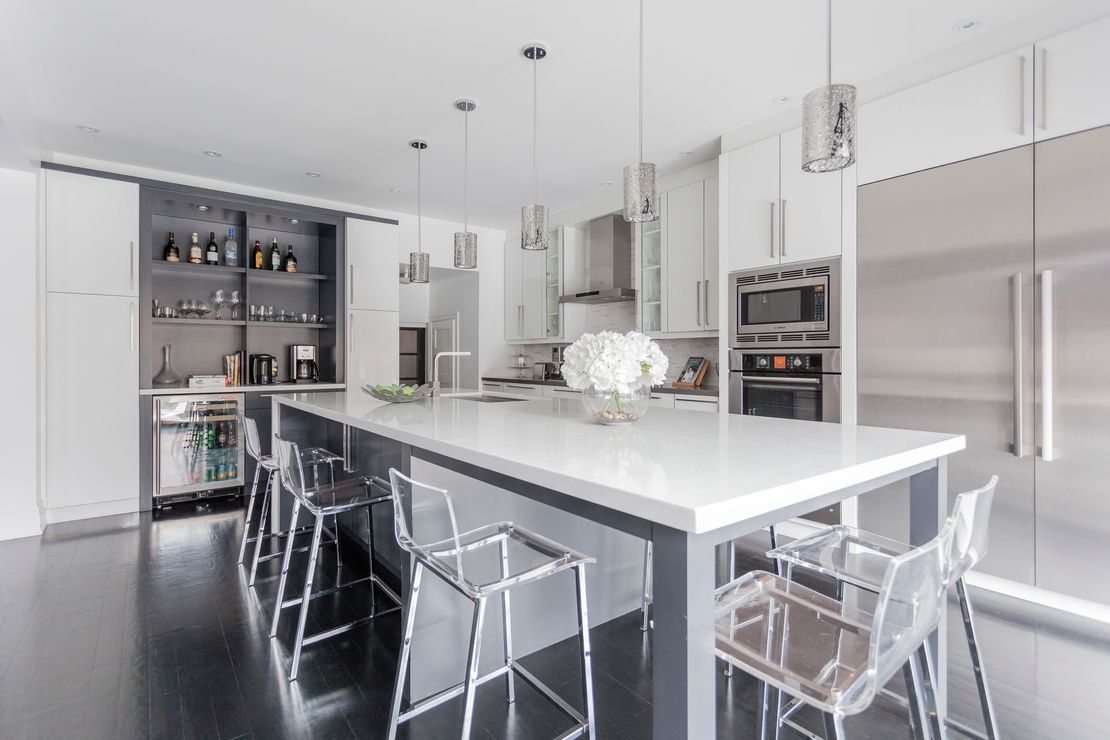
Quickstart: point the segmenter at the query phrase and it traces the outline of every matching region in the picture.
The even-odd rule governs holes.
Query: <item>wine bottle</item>
[[[198,241],[198,233],[194,232],[191,235],[191,243],[189,247],[188,258],[188,262],[192,264],[201,264],[203,261],[202,249]]]
[[[235,239],[235,231],[232,226],[228,231],[224,247],[224,257],[225,265],[234,267],[238,267],[238,245]]]
[[[263,251],[260,245],[260,241],[256,240],[253,248],[252,257],[253,267],[260,270],[263,266]]]
[[[173,232],[169,232],[168,242],[164,249],[164,260],[168,262],[180,262],[180,255],[179,250],[175,242],[175,237]]]
[[[293,252],[293,246],[288,244],[287,252],[284,261],[283,270],[288,273],[297,273],[297,260]]]
[[[210,232],[210,237],[206,246],[205,263],[212,266],[219,266],[219,252],[215,237],[214,232]]]
[[[280,248],[277,242],[276,238],[274,238],[270,250],[270,269],[273,271],[280,271],[282,259],[281,257]]]

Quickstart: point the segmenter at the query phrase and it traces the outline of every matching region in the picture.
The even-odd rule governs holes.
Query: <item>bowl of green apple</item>
[[[394,384],[392,385],[363,385],[362,390],[376,399],[392,403],[406,403],[419,400],[430,394],[432,384],[426,384],[418,386],[400,385]]]

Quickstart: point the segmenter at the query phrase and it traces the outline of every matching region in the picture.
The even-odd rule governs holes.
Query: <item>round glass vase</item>
[[[588,414],[601,423],[607,425],[615,425],[633,422],[645,414],[650,406],[650,387],[641,386],[627,394],[609,390],[601,390],[590,384],[582,393],[582,403]]]

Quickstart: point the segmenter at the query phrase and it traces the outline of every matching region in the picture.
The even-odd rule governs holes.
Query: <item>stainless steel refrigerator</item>
[[[858,191],[858,313],[859,423],[965,433],[969,448],[950,460],[949,496],[983,484],[992,473],[1001,476],[991,523],[991,547],[979,571],[1110,605],[1110,428],[1110,126],[867,185]],[[860,505],[860,525],[902,537],[908,501],[902,496],[865,496]]]

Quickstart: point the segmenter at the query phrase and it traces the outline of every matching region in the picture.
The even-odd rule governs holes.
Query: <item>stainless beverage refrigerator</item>
[[[243,412],[244,394],[183,394],[154,397],[154,507],[200,498],[237,494],[244,483],[244,442],[240,437],[237,418]]]
[[[864,186],[858,190],[858,313],[859,423],[966,433],[968,450],[950,459],[949,496],[984,484],[996,472],[1000,477],[992,521],[990,552],[979,568],[983,572],[1110,605],[1110,491],[1110,183],[1110,130],[1107,126]],[[860,505],[860,525],[898,535],[908,503],[904,497],[865,498]]]

